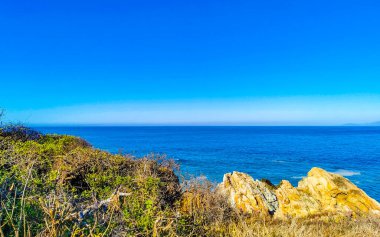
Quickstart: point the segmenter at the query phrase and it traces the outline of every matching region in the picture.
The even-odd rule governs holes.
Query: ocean
[[[91,143],[94,147],[106,150],[113,153],[128,153],[138,157],[153,153],[166,155],[180,164],[182,174],[187,177],[204,175],[213,182],[221,182],[225,173],[235,171],[246,172],[256,179],[266,178],[277,184],[283,179],[288,179],[294,186],[305,176],[312,167],[320,167],[328,171],[340,174],[348,178],[373,198],[380,201],[380,127],[353,127],[349,126],[333,127],[209,127],[200,126],[135,127],[37,127],[36,129],[44,133],[68,134],[82,137]]]

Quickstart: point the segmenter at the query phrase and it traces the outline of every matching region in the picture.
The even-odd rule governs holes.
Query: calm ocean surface
[[[205,175],[209,180],[221,182],[224,173],[235,171],[245,172],[258,179],[266,178],[277,184],[283,179],[287,179],[295,185],[314,166],[320,167],[332,172],[340,173],[348,178],[374,198],[380,201],[380,127],[37,127],[39,131],[46,133],[68,134],[79,136],[87,140],[95,147],[115,153],[120,151],[138,156],[142,156],[151,153],[165,154],[169,157],[174,158],[181,166],[182,172],[193,175]]]

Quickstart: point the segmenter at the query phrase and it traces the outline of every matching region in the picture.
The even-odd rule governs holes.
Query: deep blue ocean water
[[[374,198],[380,201],[380,127],[345,127],[340,127],[39,127],[38,130],[45,133],[67,134],[79,136],[90,142],[94,147],[104,149],[114,153],[120,152],[133,154],[138,157],[151,153],[165,154],[169,157],[175,159],[181,166],[181,171],[188,175],[204,175],[212,181],[218,182],[222,181],[223,175],[228,172],[237,171],[245,172],[258,179],[266,178],[277,184],[283,179],[287,179],[295,185],[311,168],[315,166],[344,175]]]

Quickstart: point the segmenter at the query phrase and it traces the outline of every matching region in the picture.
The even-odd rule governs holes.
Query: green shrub
[[[154,223],[160,215],[177,201],[180,195],[180,189],[179,182],[173,171],[172,163],[160,160],[161,158],[153,156],[140,159],[136,159],[129,156],[115,155],[93,148],[86,141],[72,136],[42,135],[23,128],[19,127],[3,130],[0,136],[0,181],[1,193],[0,198],[1,212],[0,219],[1,229],[6,236],[46,234],[54,236],[100,234],[106,232],[111,234],[116,226],[125,226],[125,233],[152,233]],[[97,209],[96,205],[102,202],[106,203]],[[128,193],[128,197],[122,196],[118,193]]]

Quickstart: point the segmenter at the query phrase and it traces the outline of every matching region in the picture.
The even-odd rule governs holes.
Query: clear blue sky
[[[316,125],[350,123],[363,123],[380,120],[380,1],[339,1],[290,1],[217,0],[151,1],[138,0],[132,1],[70,1],[13,1],[3,0],[0,7],[0,107],[6,109],[7,119],[32,124],[195,124],[276,125],[303,124]]]

